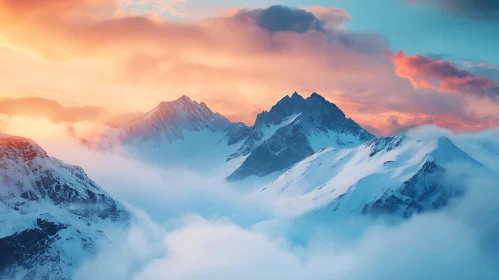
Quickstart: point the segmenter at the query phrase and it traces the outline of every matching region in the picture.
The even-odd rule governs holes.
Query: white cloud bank
[[[367,225],[356,221],[328,226],[312,224],[302,242],[295,242],[296,229],[292,222],[273,217],[262,202],[246,200],[244,191],[236,190],[212,178],[198,175],[185,170],[163,170],[123,155],[103,153],[89,150],[66,138],[65,126],[44,123],[48,128],[35,130],[32,135],[20,135],[31,137],[46,149],[48,153],[69,163],[81,165],[91,177],[114,196],[143,211],[158,223],[158,228],[137,228],[132,230],[125,245],[105,250],[95,261],[85,264],[77,275],[83,279],[90,275],[95,279],[176,279],[180,280],[209,279],[433,279],[499,279],[499,217],[499,178],[493,173],[499,170],[499,133],[495,129],[478,134],[458,135],[433,127],[423,127],[408,132],[411,136],[422,139],[448,136],[460,147],[494,171],[484,172],[459,168],[459,181],[469,187],[466,196],[441,212],[422,215],[397,225],[374,223]],[[15,134],[17,126],[22,125],[22,120],[4,123],[3,131]]]

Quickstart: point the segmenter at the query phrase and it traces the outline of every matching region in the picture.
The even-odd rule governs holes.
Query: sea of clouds
[[[144,221],[132,227],[126,240],[103,249],[101,254],[94,260],[84,264],[75,275],[77,279],[208,279],[452,279],[499,279],[499,129],[488,130],[477,134],[454,134],[447,130],[431,126],[416,128],[407,133],[412,137],[423,140],[436,139],[441,136],[447,136],[458,146],[487,167],[482,169],[474,169],[455,162],[447,179],[466,188],[466,197],[452,202],[445,210],[417,216],[399,223],[386,223],[382,221],[369,221],[357,216],[340,222],[294,220],[275,215],[270,205],[247,196],[252,190],[227,185],[216,174],[202,175],[188,170],[159,167],[119,152],[109,153],[87,148],[68,135],[68,127],[63,124],[54,124],[48,121],[13,117],[1,120],[0,132],[29,137],[38,143],[52,156],[71,164],[82,166],[90,177],[112,195],[135,211],[137,216]],[[27,123],[37,128],[28,133],[20,129]],[[83,130],[84,124],[75,130]]]

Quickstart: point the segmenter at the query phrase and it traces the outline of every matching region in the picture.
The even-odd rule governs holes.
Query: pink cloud
[[[397,74],[401,77],[409,79],[415,88],[429,88],[437,90],[441,92],[451,92],[461,94],[466,94],[489,98],[499,103],[499,83],[487,77],[474,75],[472,73],[459,69],[451,61],[434,59],[417,54],[411,57],[407,55],[404,51],[400,50],[395,55],[387,54],[393,61]]]

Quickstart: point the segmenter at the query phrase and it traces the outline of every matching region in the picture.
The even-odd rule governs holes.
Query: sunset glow
[[[499,280],[499,80],[499,0],[0,0],[0,279],[87,280],[399,280]]]
[[[89,121],[104,123],[119,119],[128,120],[148,111],[160,102],[173,100],[185,94],[199,101],[204,101],[214,110],[234,121],[242,121],[249,125],[253,123],[257,113],[268,109],[283,95],[297,91],[305,95],[318,92],[340,106],[349,116],[378,133],[391,134],[417,124],[431,123],[458,131],[473,131],[494,126],[499,123],[499,114],[494,105],[485,105],[482,97],[464,94],[457,96],[446,92],[458,93],[463,90],[472,91],[464,85],[479,81],[493,93],[482,93],[497,99],[497,82],[490,78],[465,76],[459,80],[444,78],[437,87],[423,75],[402,65],[403,51],[393,56],[383,54],[392,52],[388,41],[376,33],[348,31],[348,23],[351,17],[346,9],[314,7],[307,9],[326,23],[323,31],[308,29],[298,32],[272,32],[254,19],[259,10],[223,9],[216,13],[187,21],[175,21],[159,16],[179,5],[164,1],[120,1],[106,0],[64,1],[6,0],[0,2],[0,74],[3,78],[0,87],[0,113],[11,115],[27,115],[43,117],[58,121],[62,113],[67,122]],[[386,130],[386,124],[396,123],[392,130]],[[441,103],[445,104],[445,111],[438,108]],[[439,79],[443,77],[436,75],[428,78]],[[7,104],[17,104],[15,110]]]

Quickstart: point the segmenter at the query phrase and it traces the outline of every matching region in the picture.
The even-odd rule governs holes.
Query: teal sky
[[[388,39],[393,51],[401,49],[412,55],[416,53],[428,55],[443,56],[447,59],[457,61],[483,61],[499,65],[499,19],[471,19],[461,14],[449,12],[439,7],[408,3],[410,0],[289,0],[285,1],[271,0],[254,0],[250,1],[236,0],[214,0],[210,1],[202,0],[185,0],[174,8],[183,15],[174,19],[179,20],[186,20],[213,15],[224,9],[239,7],[252,8],[263,8],[277,4],[295,7],[308,7],[317,5],[325,7],[336,7],[345,9],[351,16],[350,31],[380,33]]]
[[[421,5],[417,5],[398,0],[366,0],[362,1],[348,0],[320,0],[318,1],[310,1],[311,4],[326,5],[327,4],[347,10],[351,15],[351,30],[358,31],[376,32],[385,35],[390,41],[393,50],[402,49],[411,54],[436,54],[449,55],[448,59],[487,61],[492,63],[499,64],[499,20],[481,20],[473,19],[447,12],[442,9]]]

